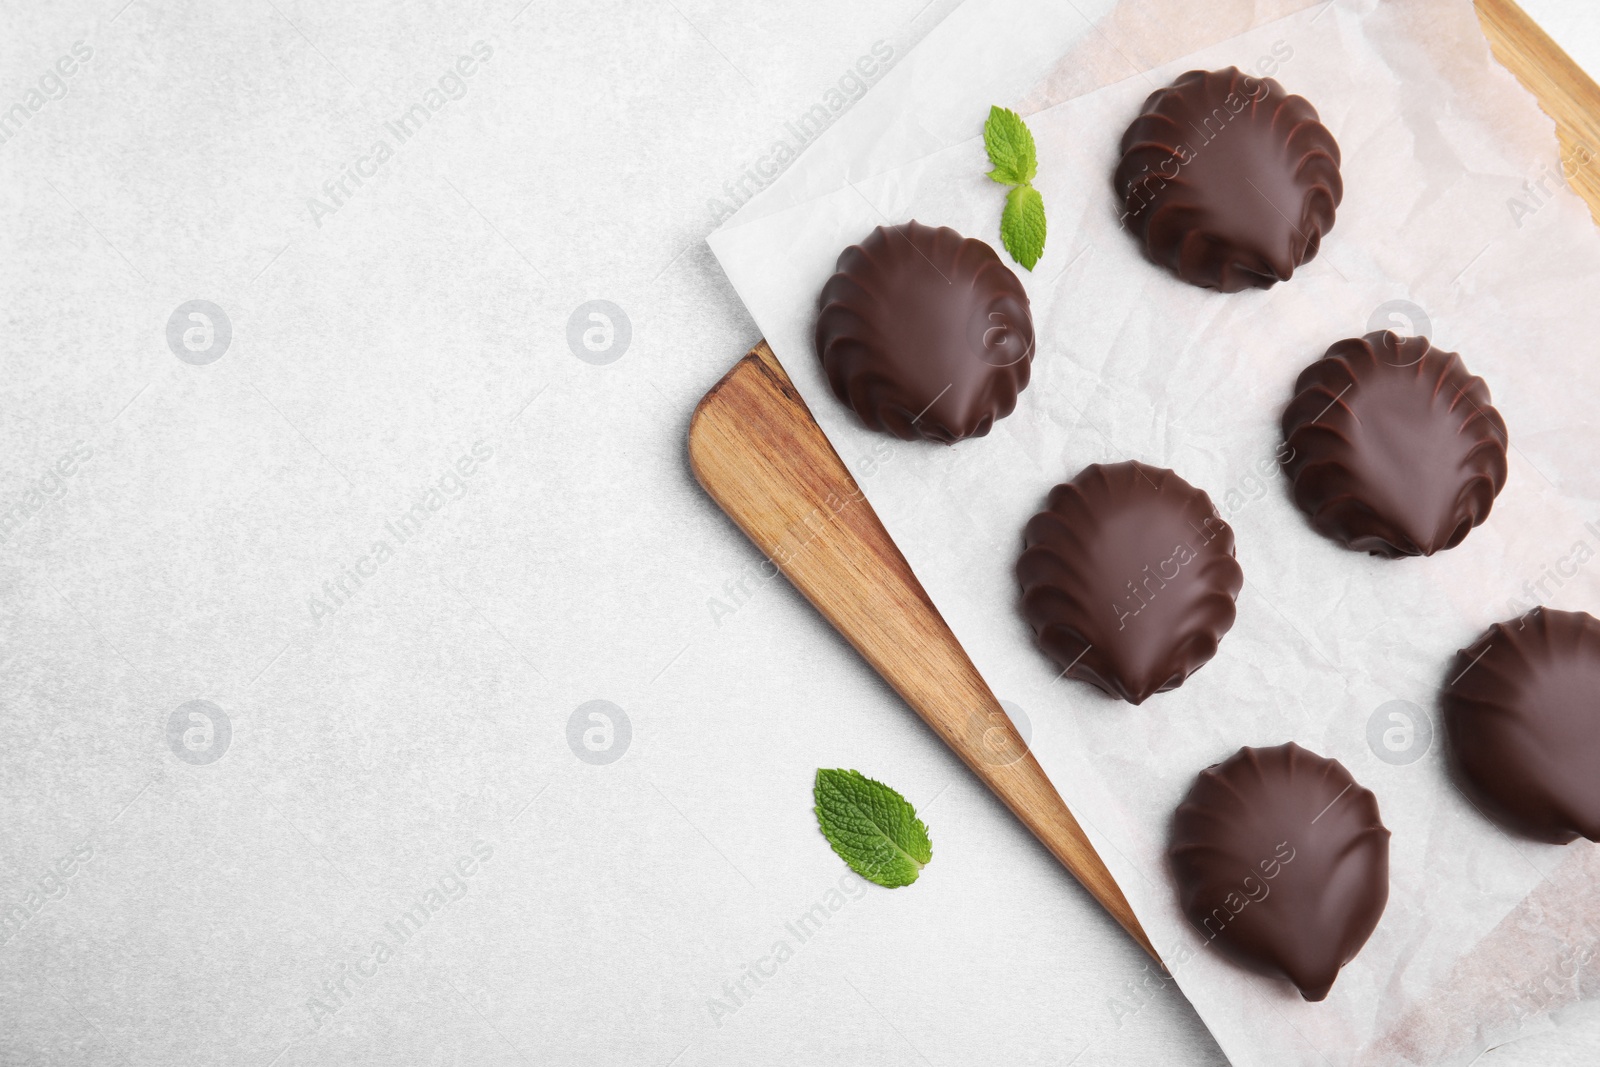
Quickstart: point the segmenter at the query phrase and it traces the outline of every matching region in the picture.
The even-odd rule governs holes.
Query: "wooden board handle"
[[[691,420],[688,449],[693,472],[705,490],[938,735],[1152,957],[1160,959],[1100,857],[948,627],[764,341],[756,346],[702,399]]]

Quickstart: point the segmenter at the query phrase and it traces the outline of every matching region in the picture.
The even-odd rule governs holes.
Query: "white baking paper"
[[[1217,23],[1082,10],[974,0],[957,12],[966,29],[927,60],[914,53],[859,111],[711,238],[714,251],[798,388],[996,694],[1031,710],[1032,748],[1099,848],[1179,984],[1237,1065],[1458,1063],[1541,1025],[1552,1011],[1597,991],[1584,965],[1600,941],[1596,851],[1587,842],[1560,849],[1511,839],[1479,815],[1445,776],[1435,698],[1452,655],[1490,624],[1539,604],[1600,611],[1600,473],[1595,472],[1595,411],[1600,408],[1600,239],[1583,204],[1565,187],[1551,121],[1490,55],[1468,0],[1341,0],[1263,22],[1301,4],[1233,4]],[[988,437],[951,446],[889,441],[864,429],[825,387],[811,342],[816,297],[839,252],[878,225],[914,218],[998,243],[1003,189],[988,180],[980,126],[991,102],[1024,107],[1040,148],[1037,182],[1050,214],[1047,254],[1025,280],[1039,340],[1032,381],[1015,412]],[[1378,798],[1392,837],[1391,901],[1377,931],[1322,1004],[1303,1003],[1292,987],[1246,974],[1218,958],[1180,916],[1163,858],[1170,815],[1199,770],[1244,746],[1289,741],[1341,760]],[[1069,680],[1032,645],[1012,576],[1022,528],[1052,487],[1090,463],[1126,459],[1170,467],[1208,492],[1235,529],[1246,583],[1219,655],[1178,689],[1133,708]],[[1511,476],[1488,521],[1457,548],[1428,559],[1372,560],[1318,537],[1292,505],[1274,461],[1280,416],[1298,372],[1335,340],[1387,326],[1424,332],[1486,379],[1511,432]],[[1149,265],[1119,226],[1110,180],[1120,136],[1147,94],[1189,68],[1233,65],[1271,75],[1315,104],[1343,149],[1344,201],[1319,257],[1274,290],[1227,295],[1198,290]],[[1100,69],[1117,60],[1135,75],[1091,92]],[[1031,50],[1001,75],[993,64],[1017,40]],[[1224,36],[1246,31],[1180,59],[1177,48]],[[944,136],[961,113],[967,138]]]

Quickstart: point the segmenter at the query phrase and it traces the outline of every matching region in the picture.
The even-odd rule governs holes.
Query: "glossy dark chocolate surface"
[[[1343,966],[1353,959],[1374,931],[1388,901],[1390,832],[1383,826],[1374,794],[1357,784],[1341,764],[1290,743],[1270,748],[1246,748],[1201,773],[1174,816],[1169,857],[1183,912],[1201,935],[1229,959],[1254,972],[1290,980],[1308,1001],[1324,1000]]]
[[[988,433],[996,421],[1011,413],[1029,380],[1035,337],[1027,295],[1017,277],[983,241],[965,238],[949,227],[933,228],[914,222],[876,229],[860,244],[845,249],[822,293],[815,337],[817,350],[833,393],[854,410],[866,426],[909,440],[921,438],[948,443]]]
[[[1121,202],[1124,225],[1137,236],[1148,258],[1192,284],[1227,292],[1270,287],[1316,255],[1323,237],[1331,228],[1343,193],[1338,145],[1309,102],[1286,92],[1276,80],[1252,78],[1231,67],[1220,71],[1189,71],[1170,86],[1153,93],[1123,137],[1113,185]]]
[[[1171,471],[1134,462],[1092,465],[1050,492],[1047,509],[1033,517],[1024,530],[1024,550],[1017,564],[1024,613],[1040,645],[1071,678],[1081,679],[1136,705],[1156,693],[1174,689],[1215,655],[1220,641],[1235,621],[1235,599],[1243,581],[1231,528],[1221,519],[1208,496]]]
[[[1431,554],[1458,545],[1488,514],[1507,477],[1507,433],[1483,380],[1470,374],[1457,354],[1436,349],[1424,338],[1401,338],[1392,332],[1381,331],[1337,343],[1301,374],[1281,424],[1289,453],[1284,465],[1296,503],[1319,532],[1350,548],[1391,558]]]
[[[1586,613],[1537,608],[1521,617],[1494,625],[1471,646],[1459,652],[1450,667],[1441,700],[1444,725],[1458,782],[1478,809],[1513,832],[1558,845],[1581,837],[1600,842],[1600,621]]]

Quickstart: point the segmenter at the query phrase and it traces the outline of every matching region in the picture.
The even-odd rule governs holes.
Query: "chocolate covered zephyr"
[[[1337,343],[1299,376],[1295,394],[1281,422],[1288,455],[1284,462],[1295,502],[1319,532],[1349,548],[1391,558],[1431,554],[1457,545],[1486,518],[1507,477],[1507,433],[1483,380],[1470,374],[1456,353],[1441,351],[1419,336],[1403,339],[1391,332],[1380,331]]]
[[[861,244],[848,247],[838,258],[836,272],[823,287],[815,336],[817,350],[833,393],[854,410],[866,426],[908,440],[921,438],[948,443],[989,433],[995,422],[1011,413],[1028,382],[1035,343],[1029,301],[1021,283],[988,245],[946,227],[934,228],[915,222],[875,229]]]
[[[1478,809],[1508,829],[1540,841],[1562,845],[1581,837],[1600,842],[1600,647],[1600,622],[1587,613],[1540,608],[1516,619],[1494,625],[1467,648],[1460,651],[1449,668],[1441,702],[1444,725],[1458,781]]]
[[[1113,183],[1123,207],[1123,223],[1137,236],[1148,258],[1192,284],[1234,293],[1246,288],[1269,288],[1316,255],[1323,237],[1331,228],[1343,193],[1338,145],[1309,102],[1286,92],[1276,80],[1253,78],[1232,67],[1216,71],[1191,71],[1147,98],[1141,114],[1125,132]]]
[[[1324,1000],[1343,966],[1355,957],[1375,929],[1388,899],[1390,834],[1381,821],[1375,794],[1357,784],[1340,762],[1327,759],[1291,743],[1269,748],[1241,748],[1234,756],[1201,772],[1174,816],[1169,856],[1182,910],[1193,926],[1225,956],[1255,973],[1289,979],[1309,1002]]]
[[[1034,516],[1024,528],[1024,550],[1017,564],[1023,610],[1039,645],[1069,675],[1137,705],[1155,693],[1172,690],[1215,655],[1220,641],[1235,622],[1235,599],[1243,583],[1231,527],[1220,518],[1209,497],[1173,472],[1136,462],[1092,465],[1049,493],[1047,509]]]

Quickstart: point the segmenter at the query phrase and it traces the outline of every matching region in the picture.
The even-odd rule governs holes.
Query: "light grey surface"
[[[1600,70],[1600,13],[1593,4],[1580,0],[1519,0],[1520,6],[1580,65],[1594,77]]]
[[[29,914],[0,935],[0,1063],[1066,1063],[1218,1063],[1222,1059],[1193,1013],[1076,886],[788,586],[757,575],[758,555],[693,485],[681,447],[689,409],[756,334],[702,242],[723,207],[769,175],[812,107],[873,79],[886,49],[899,58],[951,8],[947,0],[734,4],[654,0],[609,5],[180,3],[9,5],[0,17],[0,104],[43,100],[0,151],[0,307],[4,308],[0,500],[23,508],[0,549],[0,904]],[[853,766],[902,788],[930,822],[936,859],[917,886],[891,893],[850,880],[816,833],[808,792],[816,766]],[[1600,1021],[1594,1014],[1484,1057],[1494,1064],[1592,1062]],[[388,127],[482,41],[492,52],[405,144]],[[169,346],[168,319],[191,299],[215,303],[232,323],[227,351],[205,363],[185,310]],[[621,356],[584,347],[589,300],[620,307],[632,332]],[[433,887],[437,909],[403,941],[389,927]],[[838,909],[803,943],[786,926],[819,902]],[[94,51],[57,90],[49,74],[79,40]],[[794,951],[758,982],[744,975],[783,939]],[[360,159],[369,175],[335,199],[324,188]],[[415,532],[391,531],[419,498]]]

